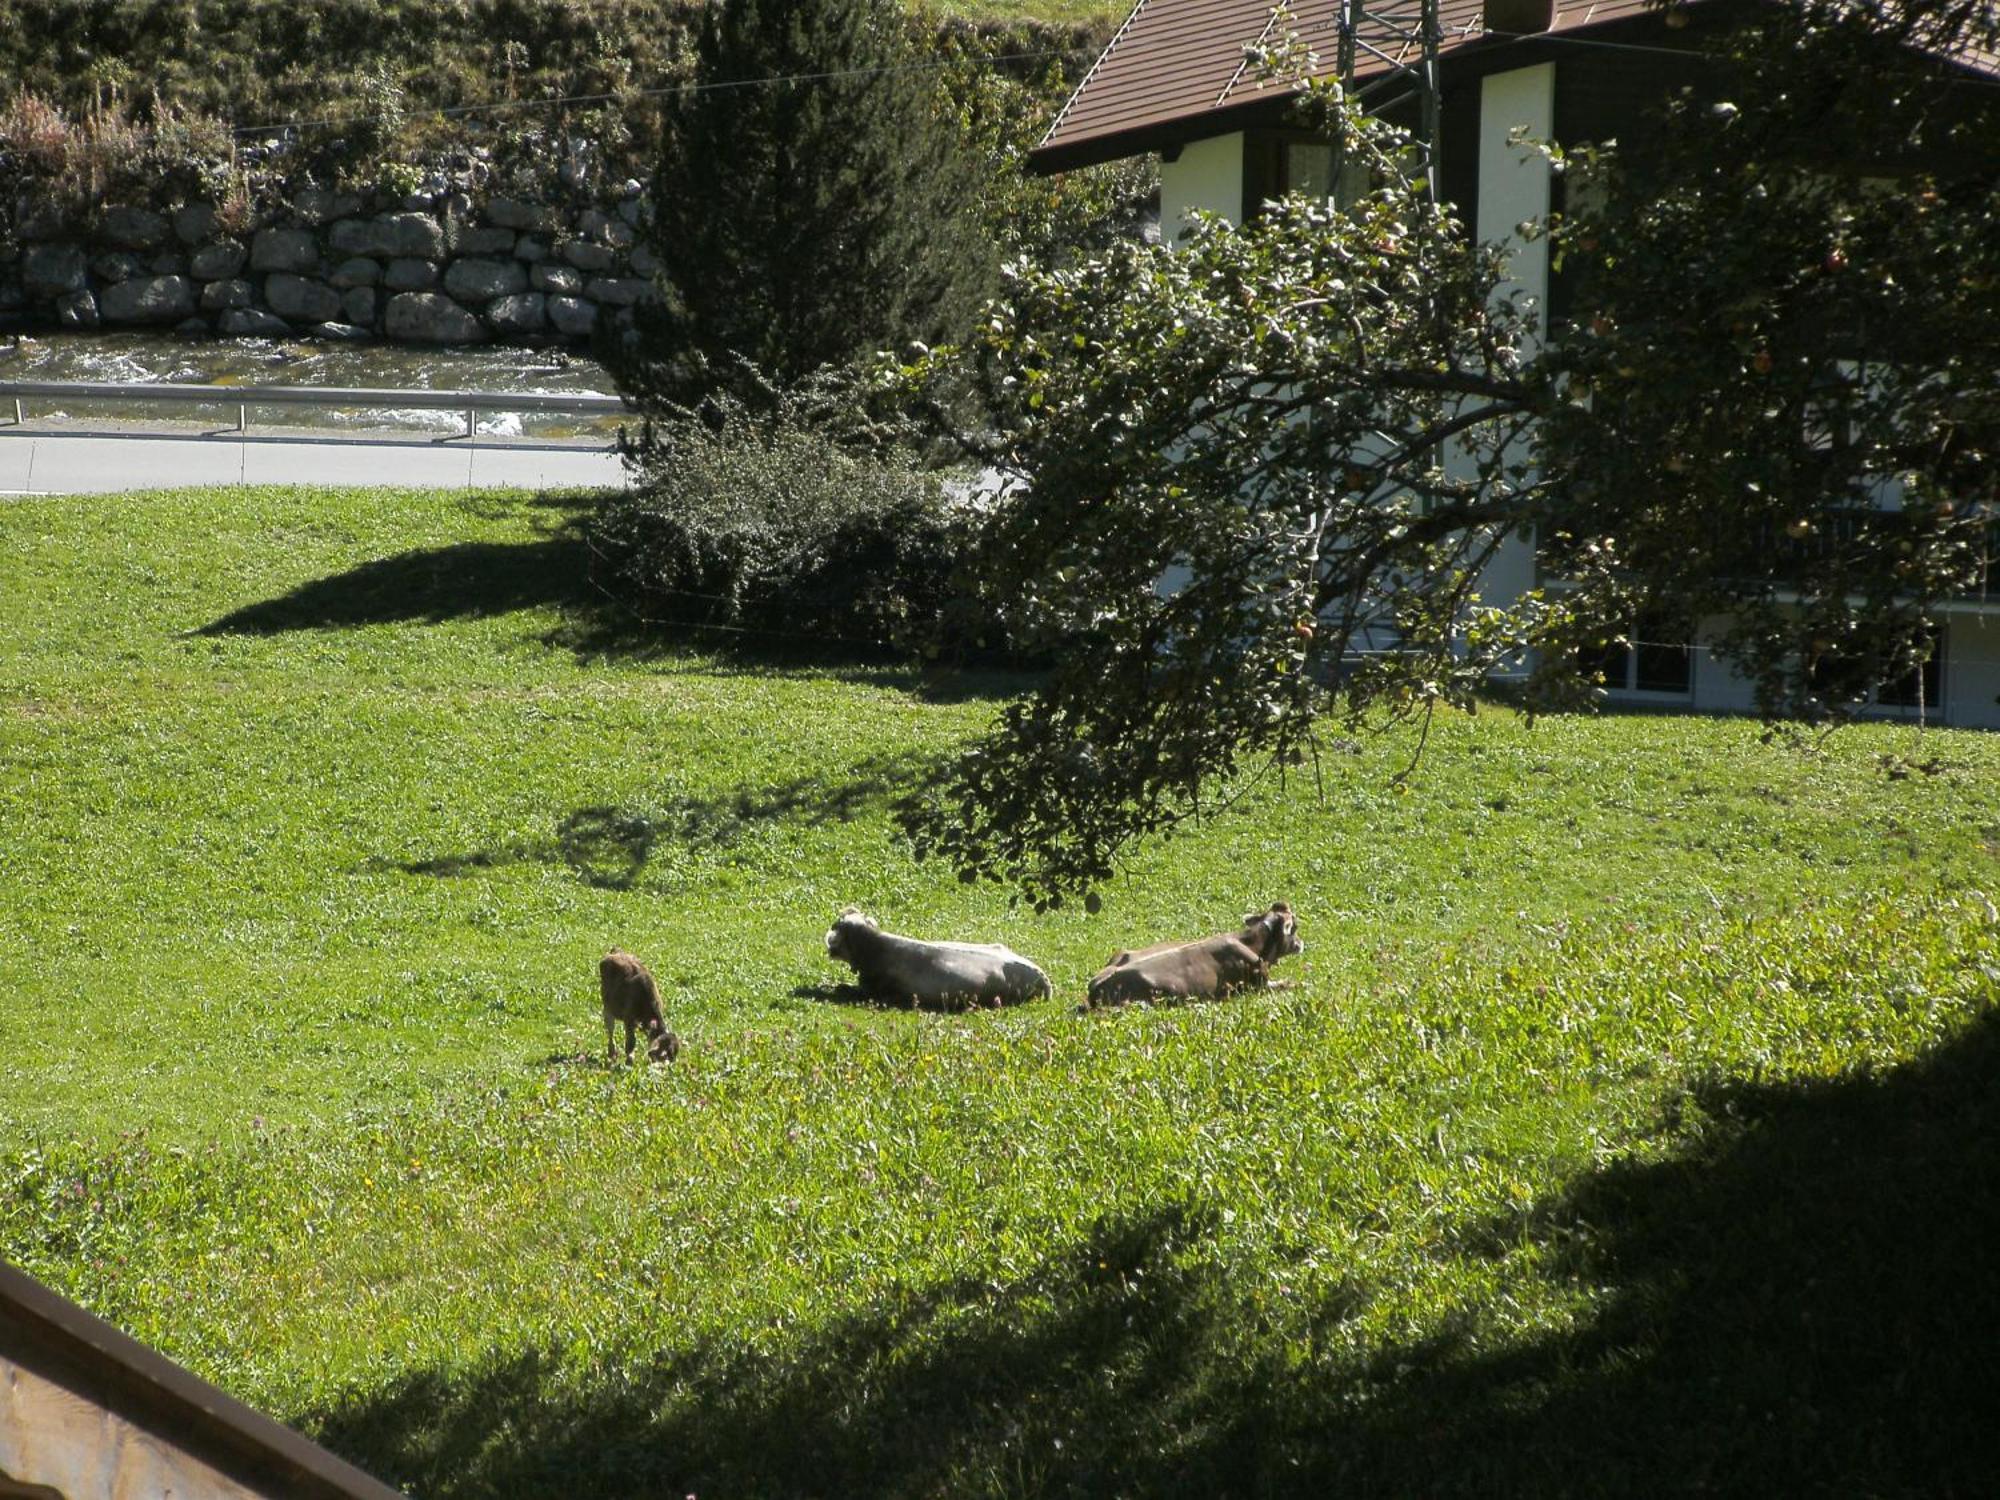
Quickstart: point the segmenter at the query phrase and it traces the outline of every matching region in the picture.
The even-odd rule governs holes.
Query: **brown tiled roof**
[[[1266,82],[1245,61],[1245,47],[1264,38],[1273,25],[1273,0],[1140,0],[1037,147],[1037,156],[1106,160],[1134,149],[1125,142],[1158,127],[1197,121],[1269,100],[1289,89]],[[1295,0],[1291,13],[1299,39],[1317,55],[1320,73],[1329,75],[1335,68],[1337,0]],[[1439,0],[1444,50],[1453,50],[1483,36],[1483,0]],[[1644,0],[1591,0],[1558,6],[1557,30],[1642,10]],[[1366,77],[1390,72],[1409,46],[1379,31],[1371,39],[1378,51],[1361,50],[1356,75]]]
[[[1233,117],[1269,105],[1291,91],[1288,85],[1267,83],[1245,62],[1245,47],[1262,39],[1272,26],[1273,0],[1139,0],[1032,155],[1035,166],[1049,171],[1154,149],[1170,138],[1191,139],[1232,129]],[[1299,39],[1318,56],[1318,73],[1330,76],[1336,65],[1338,0],[1294,0],[1290,10]],[[1558,0],[1550,33],[1559,34],[1639,18],[1649,10],[1646,0]],[[1443,54],[1455,53],[1475,43],[1507,41],[1507,32],[1485,30],[1483,0],[1439,0]],[[1361,80],[1388,74],[1407,54],[1411,46],[1380,32],[1364,37],[1355,72]],[[2000,74],[2000,56],[1977,51],[1957,59],[1977,71]],[[1377,7],[1416,11],[1416,0],[1378,0]]]

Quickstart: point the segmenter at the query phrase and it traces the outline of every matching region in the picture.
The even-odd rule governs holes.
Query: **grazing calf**
[[[1001,945],[927,942],[883,932],[874,920],[850,906],[841,913],[824,939],[829,957],[853,967],[860,987],[874,1000],[887,1003],[946,1006],[980,1003],[996,1005],[1043,997],[1052,992],[1046,973],[1030,961]]]
[[[656,980],[635,956],[614,947],[599,963],[599,972],[608,1063],[615,1061],[614,1033],[617,1022],[624,1025],[626,1063],[631,1062],[636,1028],[643,1028],[649,1038],[647,1053],[649,1061],[673,1060],[679,1052],[679,1039],[665,1025]]]
[[[1118,953],[1089,983],[1089,1005],[1093,1006],[1163,998],[1185,999],[1219,998],[1239,989],[1266,987],[1271,966],[1285,956],[1305,951],[1289,904],[1277,901],[1266,912],[1246,914],[1241,932]]]

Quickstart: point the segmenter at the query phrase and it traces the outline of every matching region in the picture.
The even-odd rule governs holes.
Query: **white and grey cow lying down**
[[[829,957],[854,968],[860,989],[879,1003],[942,1007],[1015,1003],[1048,996],[1053,990],[1045,973],[1034,963],[1002,945],[923,941],[882,931],[876,921],[851,906],[841,913],[824,939]],[[1271,966],[1287,956],[1305,951],[1289,904],[1277,901],[1265,912],[1246,915],[1241,931],[1118,953],[1090,982],[1088,1004],[1094,1007],[1143,1000],[1221,998],[1236,991],[1269,985]]]
[[[1002,945],[923,941],[882,931],[876,921],[851,906],[843,910],[824,939],[829,957],[854,968],[860,988],[872,999],[882,1003],[938,1007],[1016,1003],[1050,995],[1052,988],[1046,975],[1037,965]]]

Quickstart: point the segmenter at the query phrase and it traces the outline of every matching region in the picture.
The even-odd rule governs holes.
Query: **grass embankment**
[[[2000,1229],[2000,737],[1862,727],[1809,754],[1761,746],[1746,723],[1649,718],[1523,724],[1503,712],[1440,725],[1412,791],[1390,787],[1411,746],[1393,737],[1334,758],[1323,801],[1298,783],[1143,858],[1099,914],[1032,915],[905,858],[887,801],[989,713],[1000,685],[624,649],[598,626],[562,505],[537,499],[288,491],[0,502],[0,1252],[208,1376],[420,1495],[1627,1493],[1663,1489],[1971,1493],[1992,1473],[1993,1238]],[[849,900],[903,931],[1007,940],[1051,970],[1060,1001],[957,1017],[837,1004],[820,936]],[[1208,1006],[1077,1015],[1083,979],[1117,946],[1215,928],[1277,895],[1297,905],[1310,946],[1292,991]],[[592,964],[615,941],[652,962],[687,1048],[672,1068],[604,1070]]]

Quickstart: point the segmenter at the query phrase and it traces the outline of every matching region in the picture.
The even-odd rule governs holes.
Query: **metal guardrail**
[[[531,412],[586,416],[628,412],[621,397],[595,394],[208,384],[175,382],[133,383],[0,381],[0,400],[12,398],[16,426],[26,421],[26,404],[29,400],[136,402],[237,407],[237,432],[248,431],[247,411],[251,406],[293,406],[348,409],[374,407],[461,411],[466,414],[466,438],[474,436],[478,412]]]

